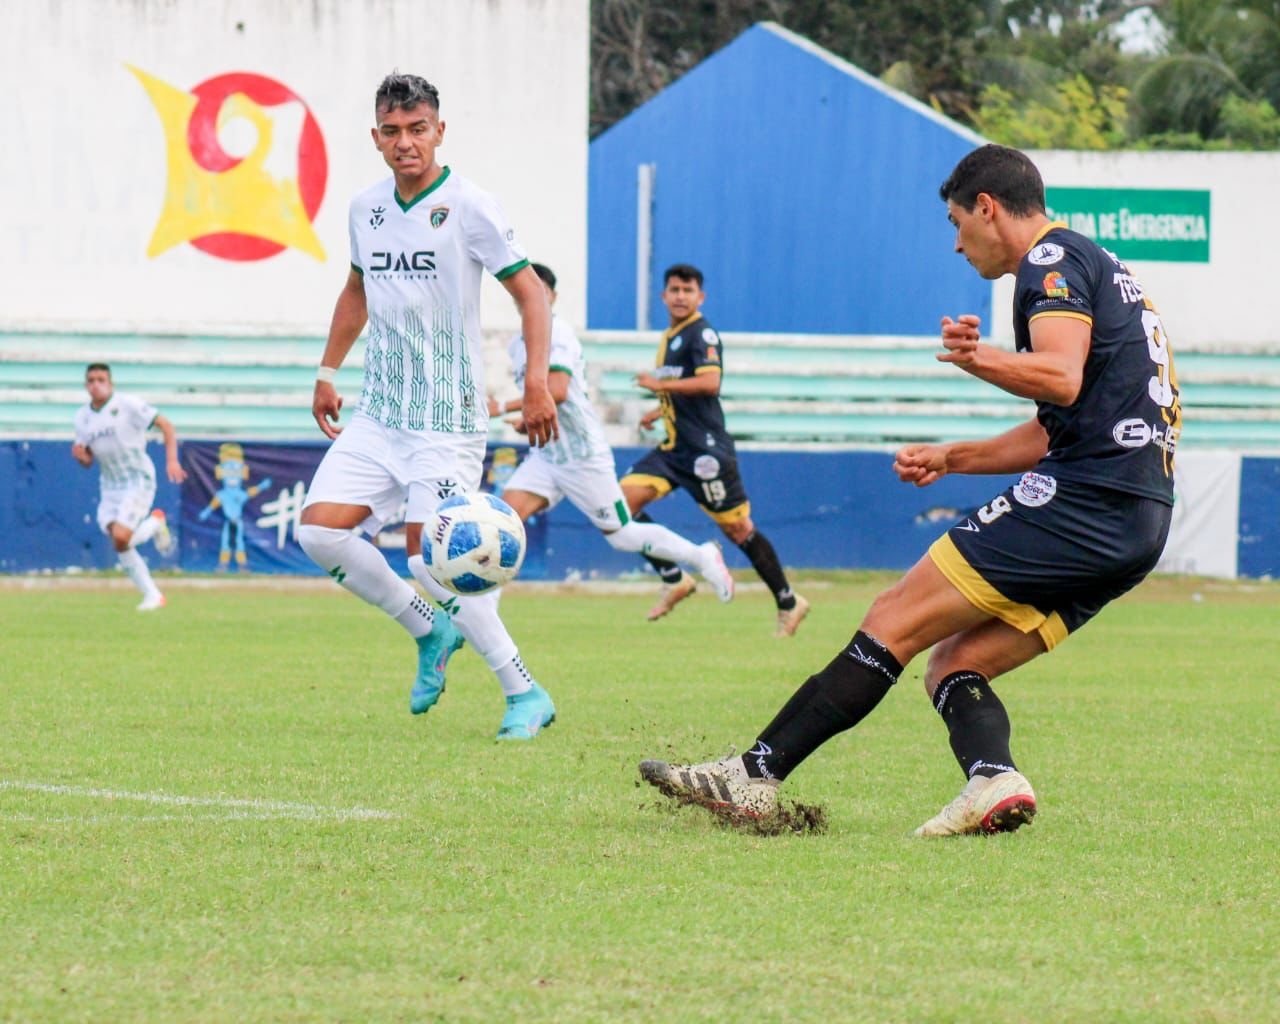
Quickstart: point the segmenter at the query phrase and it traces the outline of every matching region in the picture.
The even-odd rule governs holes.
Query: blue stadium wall
[[[957,161],[982,140],[874,81],[863,73],[776,26],[760,23],[590,143],[588,230],[588,324],[597,329],[635,328],[637,251],[637,167],[656,163],[650,324],[639,326],[666,327],[666,314],[658,299],[661,270],[674,262],[693,262],[706,272],[707,316],[719,330],[843,334],[934,334],[941,315],[970,312],[990,318],[991,290],[953,250],[954,237],[937,190]]]
[[[772,452],[752,450],[740,455],[755,519],[772,540],[785,564],[796,568],[903,569],[913,563],[956,516],[986,502],[1009,481],[996,477],[949,477],[924,490],[903,485],[892,475],[890,454],[874,452]],[[4,441],[0,443],[0,572],[111,568],[116,562],[109,543],[96,527],[97,471],[83,471],[70,460],[68,442]],[[291,528],[324,444],[245,444],[241,451],[251,473],[244,485],[256,491],[243,512],[248,569],[255,572],[318,573],[291,537]],[[225,517],[209,500],[226,482],[217,478],[219,444],[186,442],[181,457],[191,475],[182,488],[162,481],[156,503],[165,510],[179,542],[176,554],[164,560],[147,548],[147,558],[156,568],[200,572],[214,571],[227,538]],[[612,551],[575,508],[564,504],[530,525],[530,544],[522,579],[611,578],[643,568],[640,559]],[[1238,573],[1250,577],[1280,577],[1280,458],[1245,458],[1242,463],[1239,510]],[[700,542],[721,535],[687,496],[679,492],[653,507],[655,518]],[[510,445],[490,445],[488,483],[496,490],[522,453]],[[646,449],[633,448],[615,451],[619,472]],[[749,563],[729,544],[725,559],[734,569],[746,569]],[[403,551],[386,551],[394,567],[403,570]],[[151,445],[152,461],[163,466],[162,446]]]

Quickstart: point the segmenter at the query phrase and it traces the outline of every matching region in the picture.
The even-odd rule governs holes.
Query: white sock
[[[506,696],[527,692],[533,681],[519,658],[517,647],[498,614],[499,591],[468,597],[460,597],[447,590],[431,576],[421,555],[414,555],[407,560],[410,571],[430,596],[451,611],[454,624],[474,650],[481,655],[498,679]]]
[[[494,671],[501,685],[504,696],[513,696],[528,692],[535,683],[520,657],[517,653],[507,664]]]
[[[393,571],[379,550],[371,543],[351,531],[311,525],[301,525],[298,530],[299,543],[310,558],[333,577],[341,586],[367,602],[381,609],[400,624],[415,638],[430,631],[433,614],[429,605],[419,597],[411,586]]]
[[[137,548],[151,540],[159,526],[160,521],[156,516],[148,515],[140,525],[133,531],[130,542],[130,548]]]
[[[122,552],[117,552],[119,564],[129,577],[135,586],[145,597],[155,593],[159,593],[145,562],[136,550],[129,548]]]
[[[605,534],[606,541],[616,550],[650,555],[669,561],[679,562],[688,567],[700,570],[702,566],[702,554],[696,545],[660,524],[630,521],[618,530]]]
[[[396,619],[415,639],[429,634],[433,628],[434,620],[434,612],[429,603],[421,595],[414,593],[411,603]]]

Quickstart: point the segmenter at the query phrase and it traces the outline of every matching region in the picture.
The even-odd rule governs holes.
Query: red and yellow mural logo
[[[323,135],[310,109],[298,95],[277,80],[250,73],[232,73],[210,78],[186,93],[135,67],[126,65],[146,90],[159,115],[166,139],[168,179],[163,209],[146,251],[150,258],[184,242],[218,258],[235,261],[268,259],[287,248],[295,248],[322,261],[327,257],[312,224],[324,195],[328,169]]]

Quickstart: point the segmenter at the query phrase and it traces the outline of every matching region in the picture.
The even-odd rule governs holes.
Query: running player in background
[[[1173,501],[1173,456],[1181,431],[1181,407],[1173,360],[1162,320],[1140,285],[1116,256],[1046,215],[1044,182],[1031,160],[1017,150],[988,144],[963,157],[939,191],[956,232],[955,248],[985,280],[1015,274],[1013,353],[981,342],[977,316],[942,317],[940,360],[1037,405],[1035,417],[987,441],[907,445],[896,456],[894,470],[902,481],[925,487],[947,474],[1023,474],[1017,483],[950,528],[898,583],[878,596],[849,644],[790,698],[745,755],[690,767],[643,761],[640,775],[672,796],[698,797],[738,814],[767,815],[777,808],[777,786],[823,743],[857,724],[875,708],[913,657],[932,647],[924,677],[925,689],[949,731],[950,745],[967,783],[959,795],[915,831],[925,837],[1011,831],[1030,821],[1037,809],[1035,793],[1010,754],[1010,718],[990,682],[1060,644],[1110,602],[1140,583],[1158,562],[1169,532]]]
[[[419,715],[434,707],[445,687],[445,663],[466,638],[496,674],[507,704],[497,739],[530,740],[556,717],[552,699],[527,671],[498,613],[498,593],[460,599],[430,577],[422,557],[421,526],[445,497],[480,489],[488,429],[479,309],[482,271],[497,277],[516,302],[530,353],[524,393],[524,414],[531,445],[544,445],[558,436],[555,406],[546,388],[550,317],[543,286],[529,266],[496,199],[436,161],[445,130],[436,88],[419,76],[392,73],[377,89],[372,138],[393,176],[359,193],[350,204],[351,271],[336,304],[313,395],[313,417],[332,442],[310,484],[297,537],[306,554],[346,589],[396,620],[417,641],[418,667],[409,709]],[[436,610],[391,568],[380,551],[353,529],[375,534],[407,498],[406,547],[410,572],[445,610]],[[367,322],[363,391],[356,412],[345,429],[336,426],[343,402],[332,380]]]
[[[152,509],[156,490],[155,469],[146,451],[147,431],[153,426],[161,432],[165,446],[167,479],[178,485],[188,476],[179,463],[177,435],[173,424],[142,398],[114,390],[109,365],[95,362],[86,368],[85,386],[91,400],[75,414],[75,438],[70,455],[86,469],[96,461],[100,469],[100,498],[97,514],[98,526],[111,538],[120,566],[144,597],[137,607],[139,611],[157,610],[167,603],[136,548],[151,539],[162,556],[173,550],[174,542],[161,509]]]
[[[771,542],[752,522],[750,503],[741,478],[733,440],[727,431],[719,396],[722,372],[721,339],[700,311],[705,298],[702,271],[688,264],[676,264],[665,271],[662,298],[671,322],[661,341],[655,371],[638,374],[634,382],[657,396],[660,404],[641,418],[641,427],[648,429],[661,419],[667,437],[625,473],[620,483],[633,519],[640,523],[652,522],[643,510],[647,504],[682,486],[748,559],[772,593],[777,607],[775,637],[791,637],[809,610],[809,602],[793,591]],[[647,613],[650,621],[661,618],[695,590],[696,583],[671,562],[646,555],[664,582],[659,602]]]
[[[502,496],[524,521],[567,498],[603,535],[614,550],[650,555],[697,568],[724,603],[733,599],[734,583],[716,542],[697,545],[657,523],[632,521],[617,478],[614,458],[601,422],[586,392],[586,369],[582,346],[570,325],[554,314],[556,277],[548,267],[534,262],[532,268],[542,282],[553,310],[548,386],[557,406],[562,438],[541,448],[532,448],[503,488]],[[524,338],[518,334],[509,342],[509,354],[517,387],[523,386],[529,358]],[[522,399],[501,403],[489,396],[489,413],[495,416],[521,411]],[[516,422],[516,430],[524,432],[523,420]]]

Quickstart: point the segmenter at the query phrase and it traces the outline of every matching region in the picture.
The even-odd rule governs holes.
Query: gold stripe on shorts
[[[714,511],[703,506],[699,506],[712,520],[721,525],[726,525],[742,521],[750,516],[750,501],[741,504],[731,509],[720,511]]]
[[[671,482],[661,477],[638,473],[625,475],[620,481],[620,486],[649,487],[656,491],[658,497],[662,497],[671,492],[673,488]]]
[[[948,534],[944,534],[930,546],[928,553],[931,559],[942,573],[970,603],[1024,633],[1037,633],[1045,643],[1047,650],[1051,650],[1067,636],[1067,627],[1057,612],[1046,615],[1033,606],[1013,601],[1005,597],[972,567],[957,548]]]

